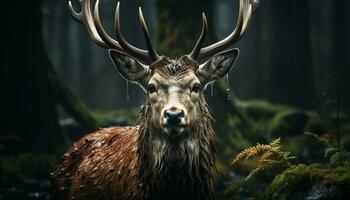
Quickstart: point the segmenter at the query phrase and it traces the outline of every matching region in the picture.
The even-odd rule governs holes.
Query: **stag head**
[[[127,80],[138,84],[147,92],[147,96],[145,105],[150,109],[148,115],[150,119],[148,124],[160,128],[168,136],[172,137],[182,135],[190,132],[189,130],[203,115],[203,104],[205,104],[203,92],[208,84],[224,77],[234,65],[239,53],[239,49],[224,50],[231,45],[238,41],[245,33],[250,22],[252,13],[259,4],[259,0],[240,0],[239,17],[235,28],[232,33],[222,40],[206,47],[202,48],[208,28],[207,21],[205,14],[203,13],[202,18],[203,22],[201,34],[192,52],[177,59],[171,59],[165,56],[159,56],[153,47],[151,41],[141,8],[139,8],[139,18],[147,46],[147,50],[140,49],[133,46],[126,41],[123,36],[120,29],[120,3],[117,4],[115,15],[115,24],[116,40],[108,35],[102,26],[99,14],[99,0],[96,1],[93,10],[92,5],[92,0],[80,0],[81,8],[81,12],[75,12],[70,1],[69,6],[72,16],[78,21],[85,25],[93,41],[104,48],[109,49],[109,54],[121,75]]]

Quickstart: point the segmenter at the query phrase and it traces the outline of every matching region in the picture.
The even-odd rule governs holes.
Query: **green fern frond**
[[[277,138],[267,145],[265,144],[259,144],[259,143],[252,147],[246,149],[236,155],[233,160],[231,164],[233,165],[243,160],[246,160],[254,157],[258,157],[257,163],[257,167],[250,172],[246,177],[246,178],[238,182],[230,187],[230,192],[236,191],[245,185],[252,179],[260,173],[268,168],[274,167],[275,166],[279,166],[286,167],[291,165],[290,160],[295,159],[295,156],[291,156],[291,152],[286,152],[281,149],[281,139]]]
[[[259,172],[263,169],[277,165],[291,166],[290,160],[297,158],[295,156],[291,156],[291,152],[286,152],[282,150],[281,149],[281,139],[277,138],[267,145],[266,144],[262,144],[256,143],[258,144],[254,146],[246,149],[236,155],[231,164],[232,165],[236,164],[241,161],[249,159],[260,155],[260,157],[257,162],[257,168],[255,169],[248,175],[249,177],[248,179]]]
[[[272,147],[268,145],[260,144],[258,143],[257,145],[244,150],[238,154],[236,156],[232,162],[231,161],[231,165],[233,165],[238,162],[243,160],[247,160],[248,159],[256,156],[260,154],[262,154],[270,150],[271,150]]]
[[[273,140],[269,145],[272,147],[280,147],[280,144],[281,138],[276,138],[278,139]]]

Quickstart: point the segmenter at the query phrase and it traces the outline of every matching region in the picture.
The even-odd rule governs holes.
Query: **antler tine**
[[[190,57],[194,58],[197,57],[205,40],[208,29],[208,25],[206,16],[204,12],[202,14],[202,30],[199,38],[193,50],[190,55]]]
[[[201,48],[198,54],[194,59],[198,61],[199,62],[201,62],[212,56],[221,51],[232,44],[233,43],[238,39],[242,29],[243,25],[244,16],[243,9],[244,7],[243,0],[240,0],[240,8],[238,20],[237,25],[233,32],[228,36],[224,39],[213,44],[207,47],[203,48]]]
[[[70,14],[73,18],[74,19],[79,22],[83,21],[82,20],[82,14],[81,12],[79,13],[74,10],[73,6],[71,1],[69,0],[68,5],[69,10]]]
[[[139,20],[142,27],[146,44],[149,54],[151,57],[151,59],[155,61],[159,59],[159,56],[153,47],[152,44],[148,29],[146,24],[144,18],[143,14],[142,9],[143,8],[139,7]]]
[[[239,40],[246,34],[247,28],[247,26],[248,28],[251,22],[251,18],[253,10],[253,6],[251,2],[249,4],[246,0],[246,2],[245,6],[249,8],[247,8],[245,9],[244,20],[243,26],[240,36],[238,40]],[[253,2],[255,0],[249,0]]]
[[[248,7],[247,11],[245,15],[245,19],[246,19],[244,23],[243,29],[242,31],[239,39],[241,39],[246,33],[247,29],[249,26],[251,22],[253,12],[258,8],[261,2],[261,0],[248,0],[251,1],[246,3],[248,3]]]
[[[115,48],[114,49],[120,50],[122,51],[123,50],[119,43],[109,36],[105,30],[104,29],[101,22],[99,11],[99,0],[97,0],[95,4],[94,11],[94,20],[96,29],[98,33],[101,37],[104,42],[111,47]]]
[[[81,10],[79,13],[74,10],[71,0],[69,0],[68,5],[71,16],[77,21],[85,25],[86,28],[90,36],[94,42],[101,46],[105,48],[109,48],[109,47],[101,38],[98,33],[94,24],[94,21],[92,15],[91,6],[91,2],[90,0],[86,1],[79,0],[80,6],[81,6]]]
[[[152,46],[147,27],[145,23],[141,8],[139,15],[145,38],[148,50],[139,49],[131,45],[124,39],[120,30],[119,14],[120,12],[120,5],[119,1],[116,8],[115,21],[115,29],[117,37],[117,41],[110,37],[103,27],[101,22],[99,10],[99,0],[96,0],[93,10],[92,5],[93,0],[79,0],[81,11],[77,12],[73,7],[71,0],[69,0],[68,5],[71,16],[77,21],[84,24],[90,36],[95,43],[107,49],[115,49],[131,55],[149,64],[150,64],[159,59],[158,55]]]
[[[118,1],[115,14],[115,30],[117,39],[119,43],[124,50],[131,55],[141,59],[146,62],[151,63],[155,62],[154,61],[150,56],[148,51],[143,50],[135,47],[128,43],[124,38],[121,32],[120,25],[120,2]]]
[[[261,0],[251,0],[250,4],[251,3],[253,7],[253,12],[260,6],[261,2]]]
[[[205,61],[212,56],[221,51],[240,40],[243,37],[247,30],[251,21],[251,16],[252,14],[259,5],[260,4],[260,0],[240,0],[239,13],[239,15],[236,27],[232,33],[228,36],[222,40],[215,43],[207,47],[199,49],[198,45],[196,45],[190,56],[199,62],[201,62]],[[202,44],[203,42],[198,41],[197,44],[199,43]],[[199,53],[195,54],[193,52],[195,52],[198,51],[198,52]],[[199,40],[201,40],[203,36],[201,36]]]

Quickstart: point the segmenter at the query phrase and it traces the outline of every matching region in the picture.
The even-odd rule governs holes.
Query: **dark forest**
[[[216,168],[213,182],[216,199],[347,199],[350,189],[350,78],[350,0],[262,0],[260,7],[252,14],[252,21],[244,38],[231,47],[240,49],[240,55],[232,70],[222,79],[208,86],[204,93],[213,118],[214,142],[216,153]],[[2,44],[0,74],[0,200],[39,199],[52,199],[50,178],[54,169],[70,146],[87,134],[106,127],[135,125],[138,120],[138,114],[146,94],[139,86],[123,78],[111,61],[106,50],[92,42],[84,26],[73,20],[68,12],[68,0],[38,0],[34,1],[6,1],[2,3]],[[142,8],[152,41],[159,54],[177,59],[191,51],[200,33],[202,25],[202,12],[206,13],[209,28],[205,45],[211,44],[227,36],[235,28],[239,10],[239,0],[121,0],[121,28],[124,36],[131,44],[146,49],[142,30],[138,18],[138,6]],[[110,35],[114,37],[114,14],[117,0],[100,0],[100,12],[102,23]],[[78,1],[72,0],[74,7],[80,10]]]

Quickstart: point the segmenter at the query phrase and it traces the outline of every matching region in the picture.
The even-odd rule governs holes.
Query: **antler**
[[[147,50],[140,49],[131,45],[126,41],[122,35],[120,28],[120,19],[119,15],[120,11],[120,2],[118,1],[115,14],[115,26],[116,36],[117,40],[115,40],[107,34],[103,27],[100,19],[99,10],[99,0],[97,0],[94,7],[94,11],[92,10],[92,6],[91,4],[93,0],[79,0],[81,7],[81,12],[76,12],[73,7],[71,0],[69,0],[69,10],[72,17],[80,23],[84,24],[90,36],[94,42],[104,48],[109,49],[115,49],[123,52],[133,56],[149,64],[153,63],[159,59],[159,56],[153,48],[149,34],[147,26],[145,22],[141,8],[139,8],[139,19],[143,30],[147,48]]]
[[[203,43],[208,29],[207,21],[204,12],[203,15],[203,20],[202,31],[198,40],[194,48],[190,54],[190,57],[197,61],[201,63],[205,61],[214,55],[240,40],[244,36],[251,21],[252,14],[259,5],[261,0],[240,0],[239,15],[236,27],[232,33],[222,40],[215,43],[207,47],[202,48]]]

